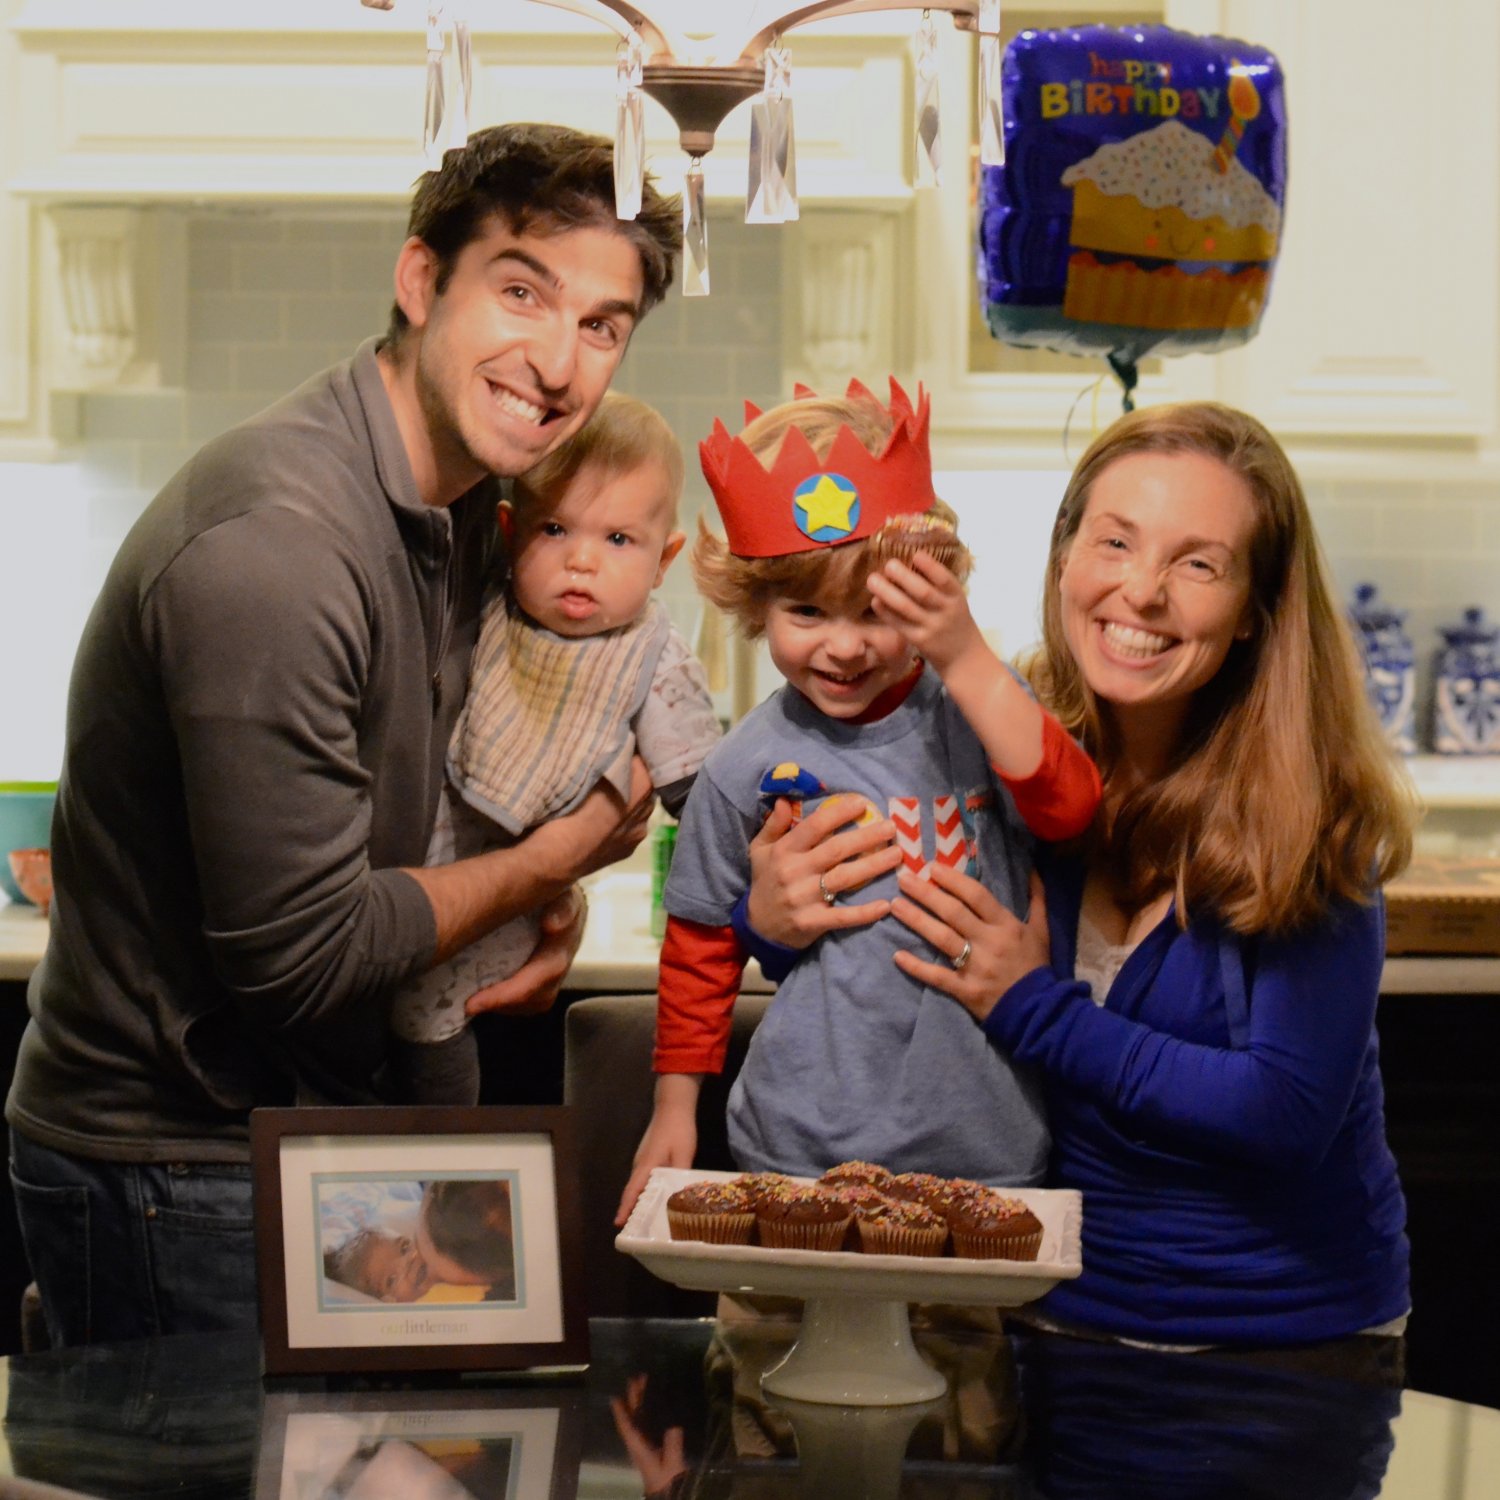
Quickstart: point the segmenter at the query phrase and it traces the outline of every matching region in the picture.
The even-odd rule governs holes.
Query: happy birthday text
[[[1224,89],[1197,86],[1179,89],[1171,84],[1172,64],[1148,59],[1111,59],[1089,52],[1089,77],[1040,84],[1041,117],[1054,118],[1071,114],[1098,115],[1123,114],[1212,119],[1220,113]]]

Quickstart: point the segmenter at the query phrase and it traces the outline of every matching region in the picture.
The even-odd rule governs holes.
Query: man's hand
[[[514,1016],[545,1013],[555,1002],[584,935],[588,906],[581,888],[574,886],[543,908],[540,914],[541,933],[537,946],[524,964],[510,978],[476,992],[466,1003],[466,1011],[470,1016],[489,1011],[502,1011]]]
[[[525,842],[534,857],[545,861],[548,868],[567,871],[574,881],[627,858],[646,836],[649,819],[655,805],[651,777],[639,755],[633,759],[628,801],[623,802],[611,787],[601,781],[571,814],[551,820],[532,832]]]

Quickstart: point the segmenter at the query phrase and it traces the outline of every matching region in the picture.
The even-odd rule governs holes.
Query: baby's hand
[[[963,587],[951,571],[925,552],[917,552],[908,562],[892,559],[867,579],[875,613],[884,623],[893,627],[942,675],[963,655],[975,649],[987,649],[970,611]]]

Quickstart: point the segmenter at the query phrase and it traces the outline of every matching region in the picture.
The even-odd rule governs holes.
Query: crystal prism
[[[453,21],[457,85],[448,142],[450,148],[462,149],[467,144],[473,116],[471,32],[467,18],[455,15]]]
[[[942,150],[940,108],[939,68],[936,27],[930,12],[924,12],[919,32],[916,65],[916,105],[915,130],[917,186],[934,186],[942,183]]]
[[[981,165],[1002,165],[1004,160],[1004,135],[1002,81],[1003,50],[999,33],[1000,19],[999,0],[981,0],[979,19],[980,40],[979,71],[980,157]]]
[[[617,217],[622,220],[633,220],[639,215],[642,203],[645,160],[644,98],[641,86],[644,55],[644,44],[639,34],[632,31],[629,37],[621,42],[617,52],[617,103],[614,160],[614,181]]]
[[[683,241],[683,296],[707,296],[710,291],[705,187],[700,156],[692,159],[685,179],[683,199],[684,224]]]
[[[444,149],[442,130],[445,113],[444,59],[445,41],[441,5],[429,5],[427,12],[427,52],[426,91],[423,132],[423,153],[429,168],[441,168]]]
[[[789,56],[785,49],[772,46],[765,52],[765,87],[763,93],[751,101],[751,124],[745,223],[783,223],[796,221],[800,214],[796,184],[795,145]]]

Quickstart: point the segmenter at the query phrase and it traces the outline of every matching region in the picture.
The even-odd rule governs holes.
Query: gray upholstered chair
[[[575,1001],[566,1015],[564,1101],[574,1108],[579,1148],[589,1315],[594,1316],[699,1316],[713,1313],[713,1295],[673,1288],[615,1249],[613,1217],[636,1148],[651,1116],[654,1081],[651,1064],[656,1005],[655,995],[618,995]],[[725,1132],[725,1103],[751,1036],[772,997],[742,994],[736,1002],[730,1049],[724,1074],[705,1081],[699,1107],[699,1147],[696,1165],[711,1170],[732,1169]]]

